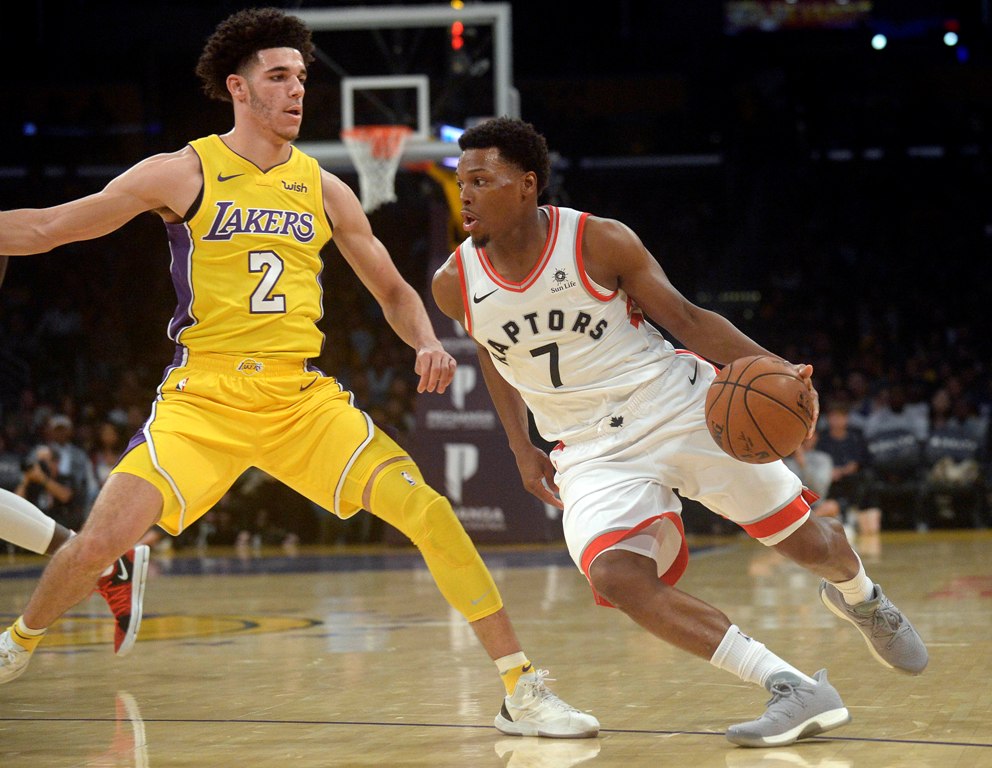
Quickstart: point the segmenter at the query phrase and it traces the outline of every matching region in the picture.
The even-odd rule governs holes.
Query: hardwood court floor
[[[534,768],[675,766],[863,768],[992,766],[992,694],[989,683],[992,636],[992,571],[989,567],[990,532],[889,533],[858,543],[870,573],[913,621],[930,646],[930,666],[922,677],[905,676],[877,665],[854,628],[834,618],[818,603],[815,579],[749,540],[693,541],[694,556],[681,587],[722,607],[741,627],[809,673],[827,666],[854,719],[826,737],[779,749],[742,749],[722,737],[726,725],[759,715],[768,695],[652,638],[615,610],[594,607],[585,582],[560,547],[483,549],[529,655],[556,678],[553,688],[570,703],[593,712],[604,727],[599,739],[572,741],[505,738],[491,726],[503,693],[494,668],[462,620],[447,609],[417,556],[404,550],[306,550],[291,558],[279,552],[239,555],[229,550],[154,556],[141,638],[129,658],[113,657],[106,607],[93,597],[56,625],[21,679],[0,687],[0,766],[238,767],[299,766],[446,766]],[[39,571],[40,557],[0,557],[0,616],[6,624],[23,607]]]

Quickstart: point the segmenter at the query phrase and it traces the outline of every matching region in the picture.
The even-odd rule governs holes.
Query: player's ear
[[[536,175],[533,171],[529,171],[523,174],[521,181],[521,191],[523,196],[526,196],[537,193],[537,179]]]
[[[236,101],[246,98],[247,94],[247,86],[245,78],[236,74],[229,74],[226,80],[227,88],[233,100]]]

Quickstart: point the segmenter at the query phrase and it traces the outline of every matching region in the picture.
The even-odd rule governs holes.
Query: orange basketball
[[[805,439],[813,418],[813,401],[806,384],[795,374],[793,366],[777,358],[766,356],[751,356],[738,359],[723,368],[708,389],[705,407],[706,423],[713,438],[726,453],[743,462],[755,464],[769,463],[792,454]]]

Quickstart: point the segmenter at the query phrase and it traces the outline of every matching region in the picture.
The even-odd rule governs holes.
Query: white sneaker
[[[567,704],[545,686],[544,680],[548,678],[548,670],[538,670],[520,676],[512,695],[505,697],[501,710],[494,720],[495,727],[504,734],[515,736],[540,736],[552,738],[593,738],[599,733],[599,721],[592,715],[582,712]]]
[[[32,652],[20,645],[12,637],[9,629],[0,634],[0,684],[8,682],[18,677],[25,671],[32,654]]]

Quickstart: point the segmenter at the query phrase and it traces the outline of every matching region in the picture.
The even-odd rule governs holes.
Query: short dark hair
[[[525,172],[533,171],[536,175],[538,184],[538,195],[544,192],[550,182],[551,166],[549,151],[545,137],[538,132],[532,124],[518,119],[506,117],[497,117],[482,122],[466,130],[459,138],[458,143],[461,150],[474,149],[497,148],[502,158],[518,167]]]
[[[302,54],[305,64],[309,65],[314,59],[311,32],[299,18],[288,14],[277,8],[251,8],[233,14],[221,22],[206,42],[194,72],[202,80],[204,92],[211,98],[226,101],[231,101],[226,82],[229,75],[241,72],[257,52],[265,49],[286,47],[296,49]]]

